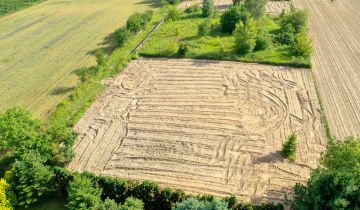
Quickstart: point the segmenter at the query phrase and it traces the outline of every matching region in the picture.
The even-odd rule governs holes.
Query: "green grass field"
[[[10,13],[14,12],[23,8],[31,6],[45,0],[0,0],[0,16]]]
[[[102,49],[108,52],[114,47],[111,34],[117,29],[122,26],[130,15],[137,11],[143,11],[149,9],[154,9],[160,6],[160,0],[129,0],[125,2],[118,0],[48,0],[41,3],[17,12],[4,16],[0,18],[0,108],[1,112],[15,105],[25,108],[37,117],[44,118],[48,117],[60,101],[67,97],[79,83],[78,77],[75,73],[79,68],[92,66],[96,64],[93,54],[98,49]]]
[[[235,52],[235,38],[230,34],[222,33],[219,28],[217,29],[208,36],[202,36],[198,35],[198,27],[205,19],[197,15],[182,14],[179,20],[175,21],[169,21],[160,28],[154,35],[150,42],[145,46],[141,52],[141,56],[162,57],[176,57],[180,43],[187,43],[190,49],[189,57],[192,58],[227,60],[262,63],[278,65],[282,65],[301,66],[306,67],[310,66],[310,58],[304,58],[294,57],[289,46],[274,44],[266,50],[258,51],[242,56]],[[274,34],[279,27],[274,20],[274,17],[266,16],[260,21],[259,28]],[[216,15],[215,19],[220,19],[220,15]]]

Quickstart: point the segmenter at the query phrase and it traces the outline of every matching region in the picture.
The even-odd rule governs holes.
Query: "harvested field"
[[[307,180],[311,168],[316,167],[320,153],[326,144],[320,112],[311,76],[307,70],[245,63],[179,59],[142,59],[131,62],[127,68],[115,78],[103,82],[109,87],[91,107],[75,128],[81,134],[74,148],[77,155],[68,167],[75,171],[91,171],[99,174],[141,180],[150,180],[158,182],[162,185],[182,189],[189,193],[208,193],[222,197],[234,193],[240,200],[256,202],[283,200],[285,191],[289,193],[296,182]],[[290,163],[282,158],[279,152],[283,143],[293,130],[297,133],[299,143],[296,163]]]
[[[360,18],[360,2],[357,0],[293,0],[295,7],[306,8],[310,8],[310,30],[314,43],[314,51],[312,59],[314,76],[317,82],[326,114],[332,134],[339,138],[343,138],[351,135],[356,137],[360,137],[360,87],[359,83],[360,79],[360,26],[359,22]]]
[[[285,11],[289,11],[291,8],[291,2],[289,1],[268,1],[266,7],[266,12],[270,14],[277,15],[278,15],[282,12],[283,8]],[[214,3],[217,9],[221,10],[219,11],[226,10],[231,4],[232,6],[233,2],[232,0],[214,0]],[[190,0],[188,1],[184,1],[180,3],[178,7],[181,9],[184,9],[193,5],[198,4],[200,4],[204,1],[200,0]]]
[[[78,78],[75,72],[81,68],[95,65],[94,51],[98,49],[110,50],[114,46],[110,35],[117,29],[122,26],[130,15],[136,11],[142,11],[159,6],[159,0],[144,1],[140,0],[129,0],[125,1],[113,0],[48,0],[37,5],[0,18],[0,113],[15,105],[29,109],[37,117],[46,117],[52,109],[56,107],[61,100],[65,98],[78,83]]]

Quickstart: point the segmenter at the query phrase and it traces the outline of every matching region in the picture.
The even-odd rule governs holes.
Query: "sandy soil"
[[[311,13],[310,30],[314,43],[314,51],[312,59],[314,75],[318,85],[328,121],[333,135],[342,138],[352,135],[360,138],[360,87],[359,83],[360,79],[360,4],[359,0],[337,0],[333,1],[327,0],[294,0],[295,7],[309,8]]]
[[[283,11],[281,10],[289,11],[291,7],[291,2],[289,1],[268,1],[267,5],[266,6],[266,12],[274,15],[278,15]],[[226,10],[229,6],[233,4],[233,1],[231,0],[214,0],[214,3],[218,10],[219,9],[221,11]],[[192,5],[196,4],[200,4],[204,1],[200,0],[190,0],[188,1],[184,1],[179,4],[179,8],[184,9],[191,6]]]
[[[282,200],[285,192],[289,193],[296,182],[304,182],[308,178],[310,169],[316,167],[319,156],[326,144],[319,107],[311,77],[308,70],[245,63],[192,60],[162,59],[141,59],[133,62],[113,80],[103,81],[108,87],[106,91],[92,106],[76,126],[80,136],[74,148],[77,155],[68,167],[75,171],[91,171],[99,174],[141,180],[153,180],[163,185],[182,189],[189,193],[210,193],[221,197],[234,193],[240,200],[256,202]],[[296,163],[290,163],[282,158],[279,152],[283,143],[293,130],[297,133],[299,143]]]
[[[109,50],[114,43],[110,35],[124,24],[129,16],[135,12],[158,7],[160,0],[151,0],[147,1],[139,0],[48,0],[34,6],[0,18],[0,113],[15,105],[24,107],[37,117],[46,117],[73,89],[79,83],[75,71],[83,67],[96,65],[94,53],[97,49]]]

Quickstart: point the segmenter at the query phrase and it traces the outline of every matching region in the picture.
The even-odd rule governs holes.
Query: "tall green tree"
[[[256,45],[256,38],[258,31],[255,23],[253,19],[251,18],[246,25],[241,22],[238,23],[234,32],[234,35],[236,39],[236,45],[237,51],[241,54],[245,54],[249,53],[253,51]]]
[[[311,176],[306,185],[298,183],[294,189],[294,197],[291,203],[291,207],[296,210],[315,209],[315,210],[340,209],[360,209],[360,143],[359,139],[349,138],[343,141],[337,140],[329,143],[327,151],[321,156],[321,166],[311,174]]]
[[[209,17],[213,15],[215,10],[214,1],[212,0],[204,0],[203,2],[202,13],[203,17]]]
[[[249,11],[253,18],[255,19],[259,19],[264,15],[265,11],[265,7],[267,3],[268,0],[245,0],[244,5],[244,6],[248,12]]]

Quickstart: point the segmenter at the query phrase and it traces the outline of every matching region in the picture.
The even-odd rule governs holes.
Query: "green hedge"
[[[28,7],[36,3],[38,3],[43,1],[45,0],[0,0],[0,16],[13,12],[14,12],[23,8]]]

